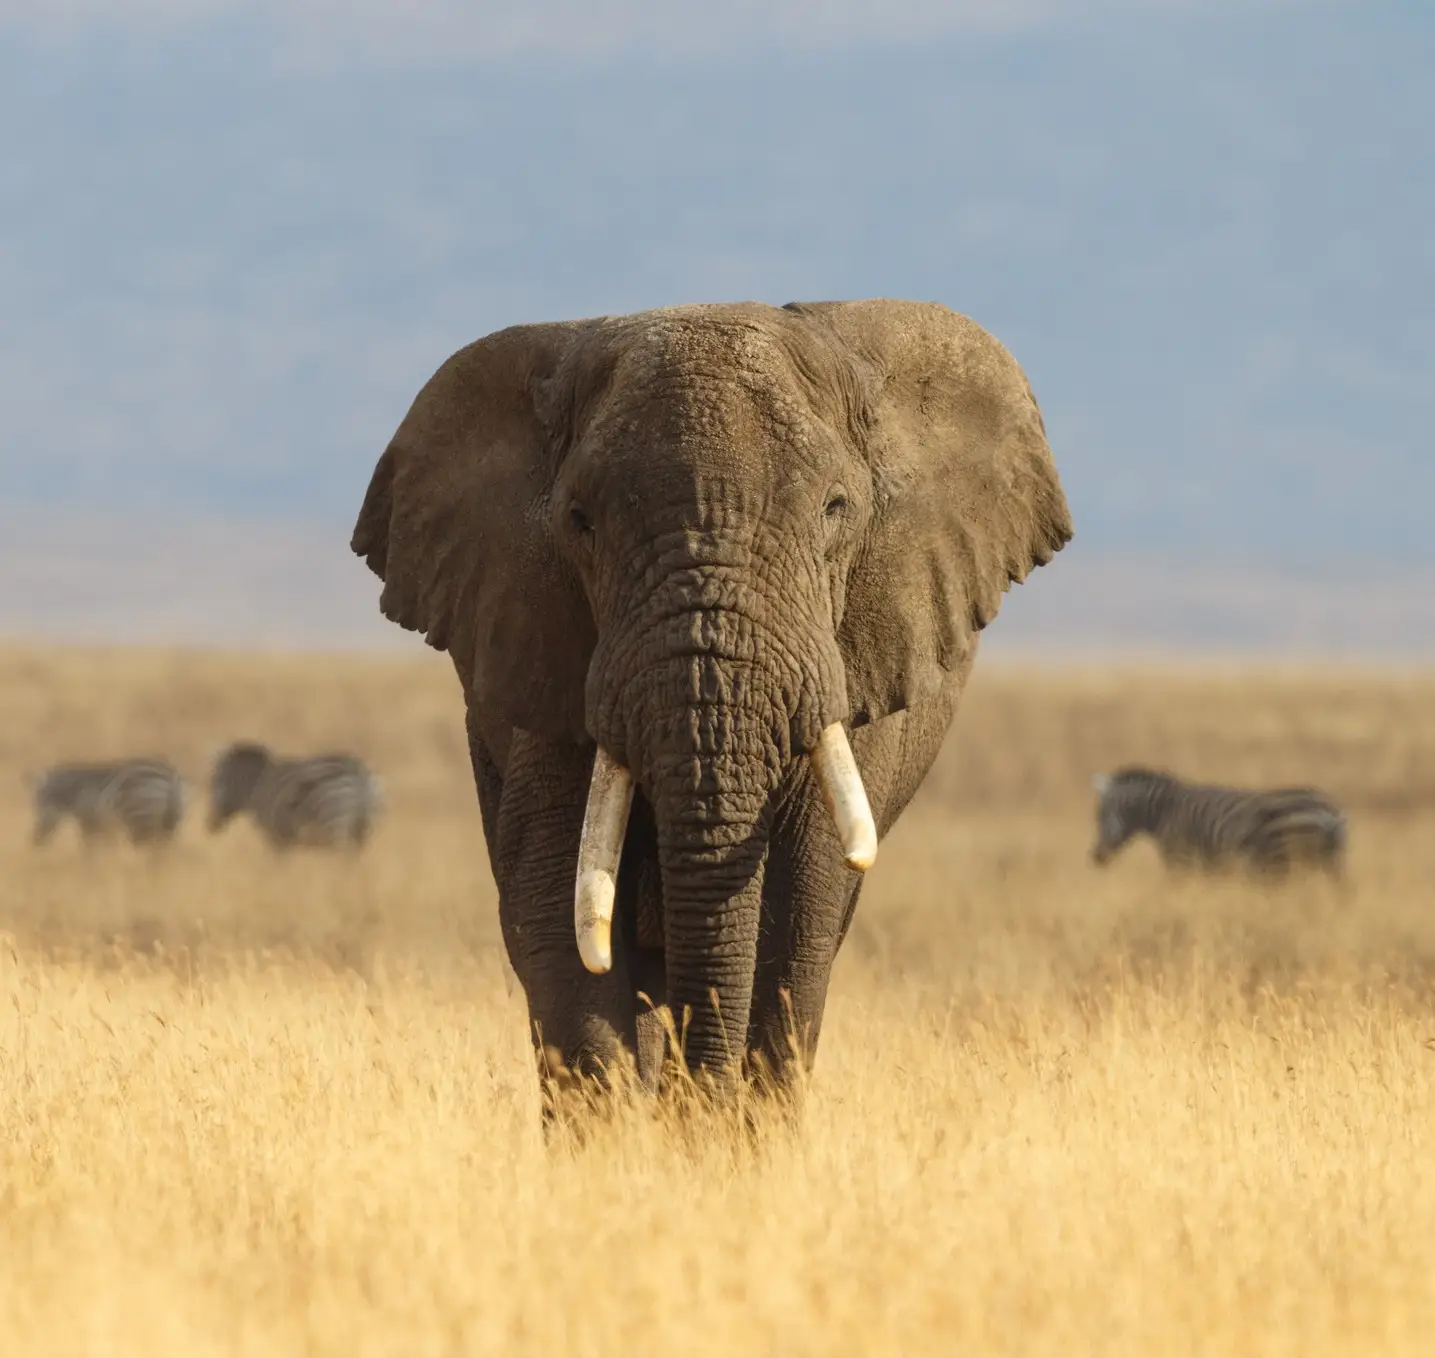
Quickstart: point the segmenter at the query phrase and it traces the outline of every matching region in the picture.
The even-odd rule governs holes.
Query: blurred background
[[[1403,0],[0,0],[0,1354],[590,1354],[646,1347],[685,1355],[1063,1352],[1281,1354],[1429,1354],[1435,1321],[1435,534],[1435,3]],[[453,667],[378,615],[378,584],[347,547],[371,469],[420,386],[452,350],[500,326],[697,300],[872,297],[943,301],[1003,338],[1032,378],[1077,523],[1077,540],[1002,609],[941,758],[883,848],[835,970],[817,1070],[798,1135],[747,1123],[622,1119],[584,1150],[542,1140],[523,992],[505,958]],[[1350,815],[1349,883],[1167,874],[1149,841],[1096,869],[1092,774],[1135,762],[1239,786],[1318,785]],[[387,805],[362,853],[276,850],[254,811],[211,834],[215,759],[230,741],[360,756],[382,778]],[[170,760],[192,794],[172,843],[102,849],[79,813],[120,797],[111,773],[45,783],[52,764],[149,756]],[[58,787],[73,794],[53,841],[32,843]]]
[[[531,0],[528,4],[303,0],[8,0],[0,5],[0,118],[10,134],[0,170],[0,631],[13,637],[324,646],[418,645],[377,616],[376,587],[346,545],[371,467],[423,380],[457,346],[503,325],[697,300],[897,296],[943,302],[972,315],[1009,344],[1032,378],[1077,518],[1077,542],[1009,603],[992,647],[1264,651],[1390,656],[1435,652],[1435,462],[1429,446],[1435,359],[1435,84],[1428,79],[1435,11],[1416,4],[1147,0],[799,0],[781,5]]]

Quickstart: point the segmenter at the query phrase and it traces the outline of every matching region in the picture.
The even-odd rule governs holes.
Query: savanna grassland
[[[1435,673],[982,664],[942,763],[879,857],[833,985],[827,1028],[800,1132],[627,1115],[583,1145],[542,1142],[521,1003],[502,962],[455,681],[440,660],[7,648],[0,665],[0,1354],[723,1354],[1429,1354],[1435,1329]],[[355,747],[386,777],[392,811],[362,858],[270,857],[247,824],[209,840],[200,801],[170,852],[31,845],[23,773],[63,757],[165,752],[198,779],[218,744],[243,734],[292,750]],[[1323,783],[1351,809],[1351,899],[1318,881],[1269,895],[1239,884],[1167,879],[1143,847],[1101,874],[1089,866],[1092,773],[1130,759],[1230,781]]]

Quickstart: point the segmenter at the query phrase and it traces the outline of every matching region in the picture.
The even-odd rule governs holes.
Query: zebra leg
[[[1348,866],[1343,852],[1326,856],[1321,861],[1321,868],[1330,884],[1338,901],[1344,906],[1349,905],[1354,900],[1354,887],[1348,872]]]
[[[46,844],[52,837],[62,818],[62,814],[51,807],[45,805],[37,813],[32,836],[33,843],[38,846]]]
[[[1282,858],[1264,859],[1257,857],[1251,861],[1252,875],[1263,888],[1270,891],[1282,890],[1290,881],[1292,876],[1291,865],[1288,860]]]
[[[157,850],[171,842],[175,836],[176,828],[175,822],[167,816],[161,819],[132,819],[125,825],[130,841],[138,847],[146,847]]]
[[[1163,868],[1168,875],[1179,880],[1191,875],[1195,868],[1195,862],[1190,856],[1171,849],[1157,841],[1158,856]]]
[[[369,836],[371,826],[368,816],[360,815],[350,825],[347,840],[347,848],[354,853],[359,852],[365,845]]]

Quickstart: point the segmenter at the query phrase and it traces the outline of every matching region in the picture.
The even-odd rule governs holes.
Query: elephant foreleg
[[[656,988],[656,995],[645,986],[638,988],[654,1002],[650,1006],[640,998],[636,1022],[637,1056],[638,1073],[644,1089],[650,1093],[657,1093],[660,1087],[662,1069],[668,1053],[668,1030],[670,1022],[669,1010],[662,1000],[663,988]]]
[[[754,1061],[786,1084],[797,1069],[811,1069],[820,1034],[832,966],[851,925],[865,876],[845,867],[837,834],[806,761],[794,767],[789,786],[784,789],[770,844],[757,977],[748,1043]],[[949,693],[912,711],[898,713],[856,730],[851,741],[880,835],[885,835],[905,808],[932,764],[952,717],[964,669],[955,673]]]
[[[852,917],[863,876],[844,866],[840,841],[813,777],[805,770],[798,773],[777,814],[771,839],[763,896],[762,928],[748,1039],[749,1059],[757,1074],[787,1086],[798,1070],[811,1070],[820,1033],[832,965]]]
[[[498,849],[498,820],[503,794],[503,780],[500,763],[490,745],[480,732],[477,718],[473,710],[468,709],[466,723],[471,763],[480,809],[483,831],[491,869],[497,881],[499,870]]]
[[[495,829],[496,851],[493,856],[500,897],[500,923],[510,960],[526,995],[547,1120],[574,1096],[582,1103],[611,1087],[614,1072],[634,1059],[637,1048],[636,1010],[625,949],[615,949],[613,969],[599,976],[585,970],[575,939],[573,894],[580,836],[593,758],[592,750],[543,742],[517,731],[509,753]]]

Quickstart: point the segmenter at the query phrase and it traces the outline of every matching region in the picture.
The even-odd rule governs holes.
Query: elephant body
[[[782,1078],[814,1055],[833,961],[850,924],[871,850],[857,848],[864,816],[880,838],[897,820],[935,759],[1001,593],[1070,540],[1070,517],[1027,380],[1004,348],[972,322],[936,305],[878,301],[822,304],[698,306],[500,331],[453,355],[422,390],[375,470],[352,544],[382,579],[384,614],[450,654],[466,696],[469,743],[506,946],[527,998],[542,1070],[601,1086],[628,1053],[649,1084],[657,1082],[667,1007],[689,1067],[719,1089],[755,1066]],[[611,768],[622,804],[610,830],[598,789]],[[865,791],[836,784],[848,738]],[[587,854],[603,836],[615,836],[608,878]]]

